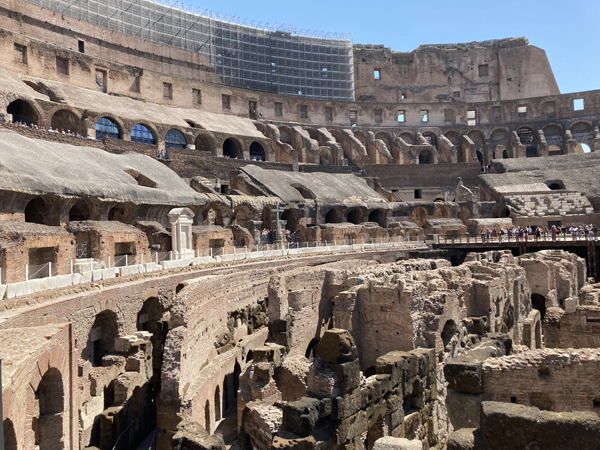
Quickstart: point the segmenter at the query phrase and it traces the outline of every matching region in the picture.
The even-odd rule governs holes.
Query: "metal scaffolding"
[[[250,21],[188,6],[181,3],[168,0],[160,3],[148,0],[26,0],[32,3],[93,24],[140,38],[200,53],[207,57],[224,84],[310,98],[349,101],[354,100],[354,80],[352,43],[350,35],[314,32],[280,24],[272,24]]]

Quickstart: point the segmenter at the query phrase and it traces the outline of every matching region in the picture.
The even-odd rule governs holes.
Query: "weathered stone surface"
[[[387,437],[383,437],[377,440],[373,446],[373,450],[423,450],[422,442],[417,440],[411,440],[403,438],[397,438],[389,436]]]
[[[172,448],[175,450],[226,450],[222,435],[218,434],[209,435],[201,425],[195,422],[181,421],[177,427],[174,435],[172,438]]]

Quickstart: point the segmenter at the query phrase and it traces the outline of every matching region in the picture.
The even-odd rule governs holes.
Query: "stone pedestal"
[[[168,216],[171,224],[172,242],[172,253],[173,259],[189,259],[194,257],[194,251],[192,247],[192,228],[194,213],[188,208],[175,208],[169,212]]]

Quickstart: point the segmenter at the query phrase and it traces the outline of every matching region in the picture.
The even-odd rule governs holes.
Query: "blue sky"
[[[598,30],[600,26],[597,22],[600,15],[600,0],[580,0],[576,2],[549,0],[491,2],[487,0],[473,1],[458,0],[454,1],[428,0],[414,1],[356,0],[308,0],[293,2],[282,0],[268,0],[254,1],[230,0],[226,2],[214,0],[184,0],[183,3],[238,17],[272,23],[277,22],[312,30],[351,33],[354,43],[369,44],[383,44],[397,51],[410,51],[422,44],[467,42],[481,40],[523,36],[529,39],[530,44],[543,48],[547,54],[561,92],[566,93],[600,89],[600,59]]]

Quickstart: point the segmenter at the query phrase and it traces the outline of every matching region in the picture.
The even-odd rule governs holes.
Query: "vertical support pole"
[[[213,251],[212,247],[209,248],[210,252],[210,256],[212,259],[213,255]]]
[[[172,262],[173,258],[173,251],[171,251],[169,253],[170,259]]]
[[[49,271],[49,275],[47,276],[52,277],[52,263],[50,262],[48,263],[49,267],[48,265]]]
[[[25,267],[25,276],[27,282],[28,280],[28,264],[26,264]]]
[[[126,253],[125,258],[125,265],[127,268],[128,264],[128,256]]]
[[[73,260],[70,260],[70,271],[71,275],[73,274],[74,270]]]
[[[145,254],[141,253],[141,263],[143,266],[144,262],[144,255]]]
[[[158,266],[159,261],[158,250],[155,254],[156,263]]]

